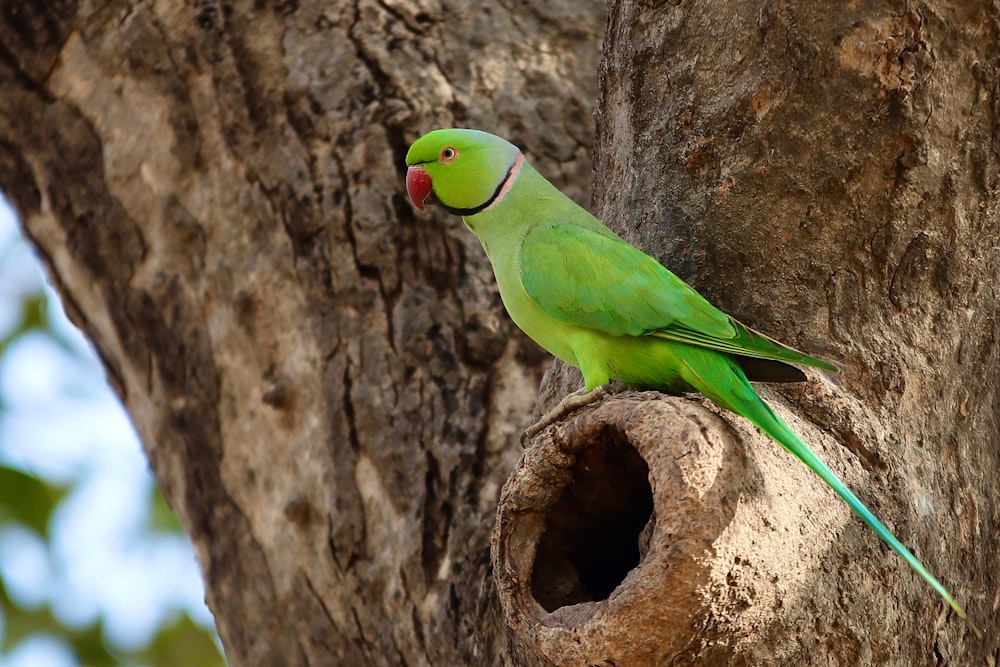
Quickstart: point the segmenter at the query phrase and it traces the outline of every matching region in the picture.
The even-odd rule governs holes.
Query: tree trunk
[[[137,425],[160,483],[199,551],[221,636],[233,665],[366,664],[984,664],[996,659],[997,438],[996,252],[1000,108],[1000,19],[996,8],[864,3],[829,12],[820,4],[611,2],[599,96],[596,79],[603,8],[596,3],[502,3],[300,2],[81,3],[65,0],[45,6],[5,2],[0,18],[0,185],[18,208],[73,316],[93,341]],[[517,444],[546,358],[505,319],[479,245],[456,218],[416,218],[402,195],[403,155],[409,140],[438,125],[483,127],[523,144],[537,168],[582,202],[590,171],[591,101],[597,96],[596,211],[629,240],[651,252],[726,311],[777,338],[843,364],[843,374],[763,395],[953,591],[988,634],[978,642],[925,585],[796,460],[741,421],[702,402],[629,393],[577,412],[537,437],[506,486],[493,543],[500,605],[486,550],[501,487],[522,451]],[[565,548],[596,541],[622,547],[578,577]],[[543,383],[545,401],[580,384],[559,367]],[[557,462],[541,483],[530,471]]]
[[[487,261],[458,219],[416,217],[404,196],[404,156],[409,141],[434,126],[488,126],[528,147],[542,167],[582,200],[588,187],[603,3],[556,2],[515,12],[503,3],[450,2],[74,2],[50,3],[0,2],[0,181],[46,261],[71,316],[93,341],[140,434],[164,492],[197,547],[226,654],[233,665],[500,664],[510,661],[489,567],[488,541],[500,487],[518,456],[517,433],[528,418],[547,359],[504,318]]]
[[[610,3],[599,99],[594,181],[597,213],[630,241],[656,255],[720,307],[772,336],[843,365],[838,377],[813,373],[802,387],[761,388],[762,394],[953,592],[988,636],[982,641],[807,468],[740,419],[701,403],[626,394],[575,414],[540,434],[504,489],[493,547],[503,607],[521,641],[553,664],[886,665],[992,665],[997,657],[998,524],[997,323],[999,254],[992,241],[1000,230],[1000,10],[943,3],[855,3],[832,12],[822,3],[648,3],[623,0]],[[546,380],[540,410],[580,383],[578,373],[557,366]],[[616,534],[614,549],[597,538]]]

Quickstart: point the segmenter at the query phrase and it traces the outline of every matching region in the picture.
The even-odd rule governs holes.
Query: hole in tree
[[[545,530],[540,540],[532,573],[532,594],[548,613],[567,605],[606,599],[640,561],[640,535],[651,518],[653,507],[652,491],[648,481],[648,465],[623,436],[606,429],[599,441],[586,449],[574,465],[573,478],[548,516]]]

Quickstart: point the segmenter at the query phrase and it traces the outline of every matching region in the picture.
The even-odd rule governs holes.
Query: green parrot
[[[503,303],[516,325],[550,353],[581,370],[587,392],[593,392],[613,379],[628,385],[650,387],[673,393],[698,391],[720,406],[745,417],[821,477],[881,539],[897,553],[980,635],[954,597],[757,394],[750,381],[802,381],[806,376],[788,362],[836,372],[836,366],[798,352],[744,326],[715,307],[656,260],[624,241],[603,223],[558,190],[531,166],[517,147],[503,139],[478,130],[441,129],[430,132],[413,143],[406,156],[408,196],[422,213],[428,200],[461,217],[479,239],[491,263]]]

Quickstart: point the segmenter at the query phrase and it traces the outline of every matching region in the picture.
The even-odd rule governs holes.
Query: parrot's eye
[[[458,152],[454,148],[450,147],[445,147],[441,149],[439,157],[440,162],[447,164],[452,162],[458,156]]]

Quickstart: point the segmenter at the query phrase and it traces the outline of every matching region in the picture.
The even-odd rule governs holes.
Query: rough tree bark
[[[604,3],[557,2],[517,9],[500,2],[156,1],[27,3],[0,2],[0,182],[46,261],[71,316],[93,341],[143,440],[159,482],[197,548],[225,650],[233,665],[483,664],[508,662],[505,633],[489,571],[489,537],[500,487],[520,453],[516,434],[527,420],[547,359],[504,319],[487,262],[457,218],[416,218],[403,193],[405,147],[420,133],[437,126],[470,125],[493,128],[528,147],[544,169],[586,202]]]
[[[987,632],[995,629],[997,499],[996,266],[997,199],[1000,113],[998,10],[933,4],[854,3],[833,14],[806,3],[611,3],[600,96],[596,84],[603,7],[595,3],[271,2],[62,2],[0,4],[0,180],[44,256],[71,314],[94,341],[142,436],[163,489],[198,548],[223,640],[232,664],[657,664],[986,664],[997,657],[996,633],[977,643],[924,585],[802,467],[739,420],[687,399],[628,394],[576,414],[541,435],[513,475],[500,511],[528,523],[539,556],[510,577],[501,520],[495,542],[509,635],[495,591],[486,549],[500,488],[521,452],[516,443],[545,360],[502,316],[485,258],[454,218],[417,219],[400,194],[404,147],[420,132],[441,125],[483,126],[523,144],[539,169],[586,202],[593,98],[598,97],[595,191],[598,212],[629,239],[652,252],[726,310],[774,336],[844,364],[842,376],[765,395],[965,603]],[[572,574],[564,547],[594,541],[570,500],[635,543],[643,558],[630,573],[627,553],[600,568],[597,594]],[[518,507],[518,482],[537,459],[561,464],[543,486],[546,507]],[[544,385],[546,397],[578,386],[573,374],[557,368]]]
[[[728,312],[773,336],[843,364],[842,374],[786,389],[763,388],[764,396],[955,593],[988,635],[979,641],[931,590],[802,465],[739,419],[713,409],[678,398],[650,402],[627,394],[578,413],[540,434],[503,491],[493,554],[503,605],[520,640],[557,664],[980,665],[997,662],[998,435],[998,251],[993,241],[1000,229],[1000,12],[996,6],[880,2],[847,4],[834,13],[823,3],[611,1],[598,100],[594,183],[597,212],[625,237],[655,254]],[[541,408],[580,383],[577,372],[557,366],[547,378]],[[608,530],[636,546],[626,554],[594,539]]]

